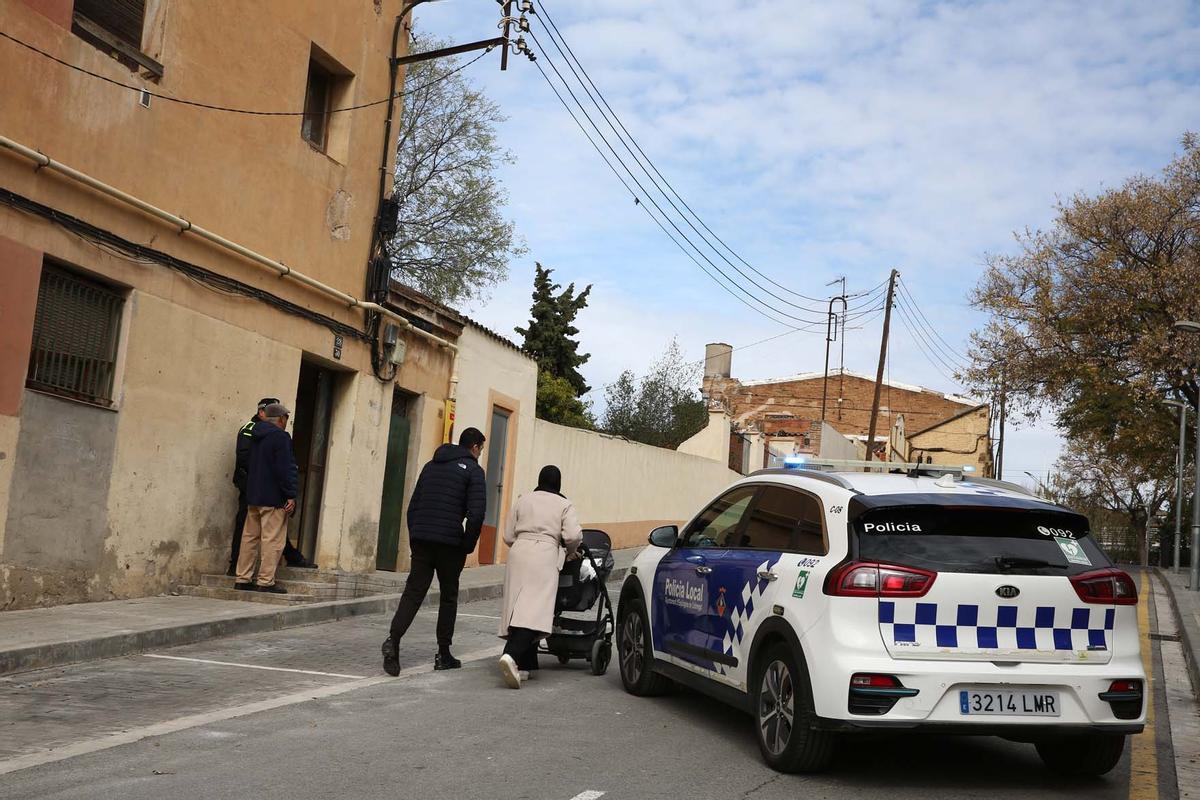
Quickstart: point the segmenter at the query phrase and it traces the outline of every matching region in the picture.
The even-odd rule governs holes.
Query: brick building
[[[709,403],[723,408],[731,415],[734,432],[755,431],[766,435],[770,452],[777,458],[794,452],[840,458],[847,454],[846,441],[827,441],[835,433],[857,445],[857,457],[864,458],[875,386],[874,377],[833,369],[826,380],[823,372],[808,372],[785,377],[757,380],[740,380],[731,376],[731,349],[722,343],[707,346],[702,392]],[[972,464],[984,474],[992,474],[989,405],[910,384],[886,380],[882,386],[875,438],[875,456],[895,461],[923,460],[931,463]]]

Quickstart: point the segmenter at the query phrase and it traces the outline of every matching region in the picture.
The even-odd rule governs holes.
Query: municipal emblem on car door
[[[715,603],[715,609],[718,615],[723,617],[727,607],[725,597],[726,588],[722,587],[717,591],[719,592],[718,597]]]
[[[1009,599],[1017,597],[1020,592],[1019,588],[1011,585],[1001,585],[994,591],[998,596],[1005,599]]]

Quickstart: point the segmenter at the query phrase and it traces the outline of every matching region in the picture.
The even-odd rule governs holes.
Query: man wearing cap
[[[252,430],[246,483],[247,513],[240,549],[235,588],[283,594],[287,591],[275,584],[275,574],[286,539],[287,518],[295,510],[298,482],[298,470],[292,449],[291,437],[285,432],[291,412],[280,403],[270,403],[263,410],[264,419],[256,422]],[[254,583],[256,561],[258,562],[257,587]]]
[[[281,402],[276,398],[261,398],[258,403],[255,415],[239,429],[235,450],[236,458],[232,482],[237,487],[239,494],[237,510],[231,545],[231,554],[227,575],[234,576],[236,572],[242,534],[247,514],[246,482],[249,468],[249,456],[252,440],[252,432],[256,423],[265,419],[264,410],[269,404]],[[307,561],[303,555],[285,538],[283,557],[289,566],[315,568],[316,564]]]

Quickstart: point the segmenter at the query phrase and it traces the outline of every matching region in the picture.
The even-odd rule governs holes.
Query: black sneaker
[[[389,636],[382,644],[383,668],[387,674],[394,677],[399,675],[400,669],[398,658],[398,643]]]
[[[256,587],[254,583],[250,582],[235,582],[234,589],[241,591],[255,591]]]
[[[264,593],[281,594],[286,594],[289,592],[284,588],[274,583],[267,586],[258,586],[257,590]]]
[[[456,658],[448,652],[443,653],[439,653],[435,656],[434,669],[437,671],[462,668],[462,661]]]

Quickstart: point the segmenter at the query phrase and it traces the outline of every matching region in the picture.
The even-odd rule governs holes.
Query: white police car
[[[815,771],[827,765],[839,736],[863,730],[904,729],[995,735],[1034,744],[1044,763],[1061,772],[1096,775],[1110,771],[1121,758],[1126,736],[1144,729],[1144,679],[1136,617],[1137,592],[1131,577],[1115,568],[1089,535],[1086,517],[1026,494],[1020,486],[909,466],[907,475],[779,469],[761,471],[733,484],[681,530],[673,526],[656,529],[622,585],[617,626],[619,671],[626,690],[638,696],[662,693],[675,680],[752,712],[763,759],[781,771]]]

